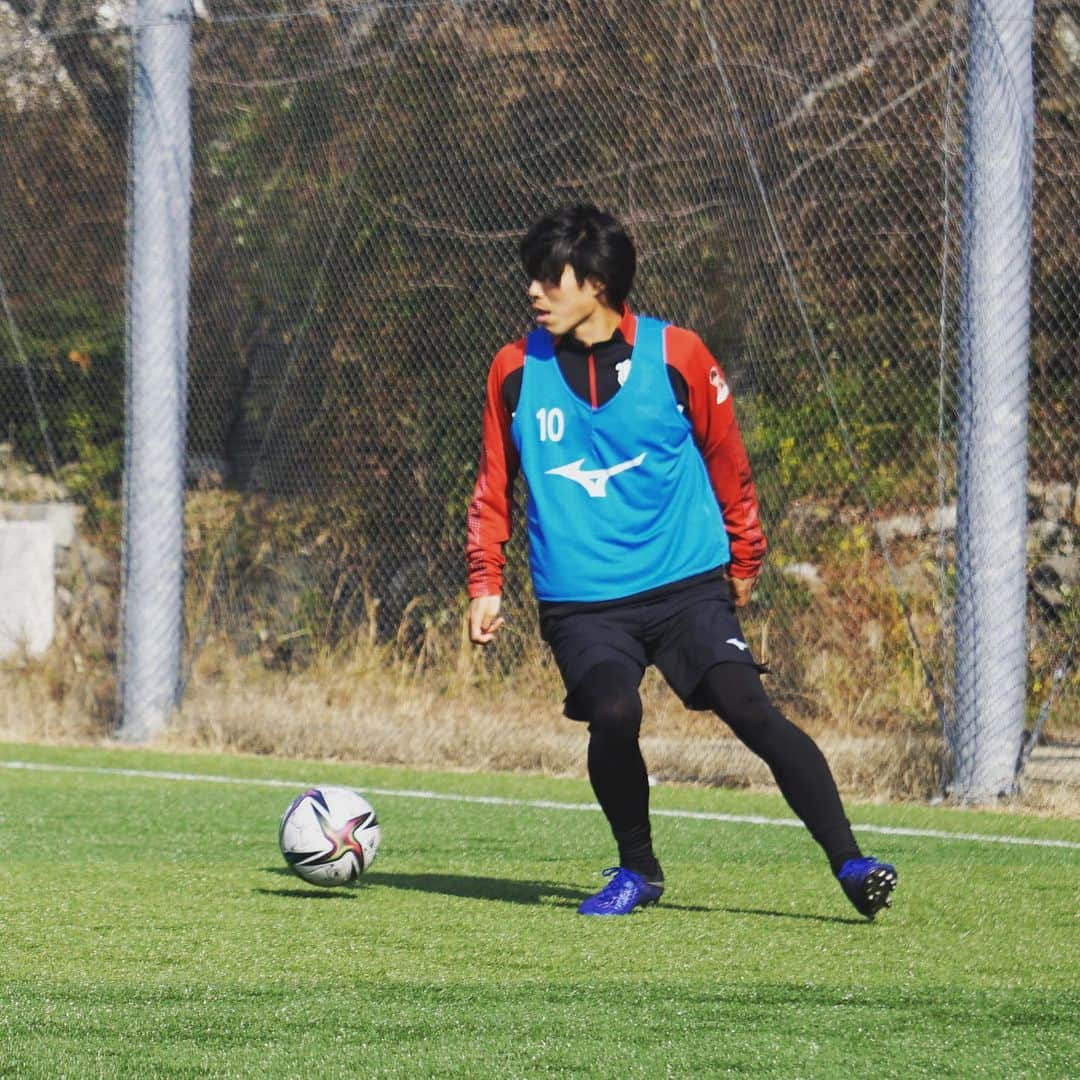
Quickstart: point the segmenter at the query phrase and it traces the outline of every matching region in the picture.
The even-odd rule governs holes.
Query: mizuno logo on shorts
[[[582,469],[585,458],[545,471],[549,475],[559,475],[578,483],[594,498],[606,498],[606,486],[608,479],[617,474],[641,465],[647,455],[643,452],[634,458],[607,468],[593,469]]]

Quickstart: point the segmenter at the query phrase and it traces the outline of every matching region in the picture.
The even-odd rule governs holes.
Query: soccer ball
[[[279,831],[279,844],[285,860],[295,873],[309,883],[322,886],[345,885],[355,881],[374,861],[381,839],[381,831],[374,809],[366,799],[353,789],[334,786],[312,787],[296,797],[282,816]]]

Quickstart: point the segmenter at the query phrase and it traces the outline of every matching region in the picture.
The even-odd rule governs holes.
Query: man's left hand
[[[738,608],[748,606],[757,579],[756,577],[744,578],[729,576],[728,579],[734,604]]]

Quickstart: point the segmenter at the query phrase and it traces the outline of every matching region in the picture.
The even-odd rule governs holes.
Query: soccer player
[[[504,544],[509,540],[512,487],[518,471],[525,476],[530,564],[543,638],[551,648],[566,687],[565,715],[588,724],[587,773],[617,845],[619,865],[604,872],[611,880],[578,908],[583,915],[624,915],[660,899],[665,879],[651,841],[648,774],[638,743],[643,710],[638,689],[646,667],[653,663],[689,709],[714,711],[770,768],[783,795],[824,851],[849,900],[868,919],[888,904],[898,878],[894,867],[860,853],[827,763],[815,743],[771,704],[735,612],[748,603],[766,550],[753,482],[724,373],[696,333],[630,311],[626,304],[637,264],[633,242],[618,220],[591,205],[575,205],[536,221],[519,246],[536,330],[498,352],[488,374],[479,474],[468,516],[469,631],[472,642],[487,645],[505,623],[500,614]]]

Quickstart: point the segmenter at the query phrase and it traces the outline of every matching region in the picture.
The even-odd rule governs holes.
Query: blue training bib
[[[688,419],[680,412],[665,365],[663,322],[639,315],[633,353],[620,375],[621,387],[609,401],[595,410],[571,390],[558,367],[552,336],[542,327],[528,334],[521,392],[510,430],[528,487],[527,516],[531,568],[535,593],[540,600],[592,602],[622,598],[717,568],[730,560],[729,544],[721,513]]]

